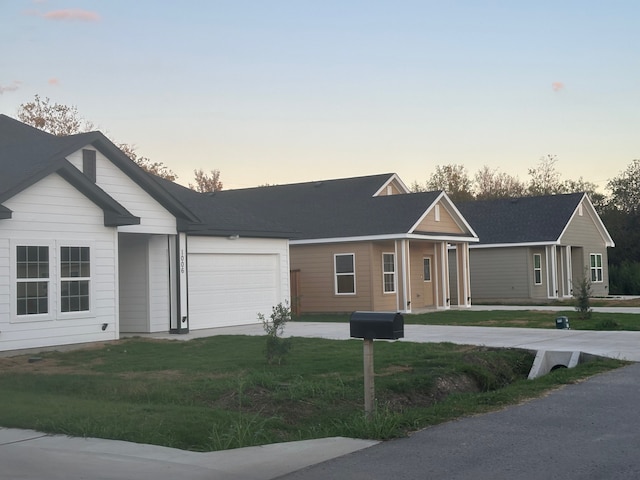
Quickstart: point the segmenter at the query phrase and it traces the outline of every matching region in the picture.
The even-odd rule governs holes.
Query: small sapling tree
[[[590,305],[591,289],[591,280],[585,274],[580,281],[577,286],[577,292],[573,292],[576,300],[575,310],[578,312],[580,319],[587,319],[591,317],[592,309]]]
[[[287,302],[272,307],[272,312],[269,318],[266,318],[264,314],[258,312],[258,318],[262,323],[267,336],[266,349],[266,357],[269,364],[277,363],[281,364],[284,358],[289,352],[291,348],[291,338],[281,338],[286,324],[291,318],[291,311]]]

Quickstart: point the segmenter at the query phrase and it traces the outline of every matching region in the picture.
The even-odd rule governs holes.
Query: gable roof
[[[470,201],[457,203],[459,210],[477,233],[480,239],[478,246],[513,244],[549,244],[558,242],[578,208],[585,197],[606,243],[610,241],[613,247],[613,242],[585,193],[573,193],[568,194]]]
[[[390,173],[358,177],[214,192],[211,197],[214,204],[239,208],[252,212],[256,217],[267,218],[292,230],[292,242],[353,239],[357,238],[408,235],[426,236],[429,232],[413,232],[416,223],[435,202],[443,197],[443,192],[427,192],[423,193],[376,196],[382,186],[396,176]],[[433,237],[445,237],[450,235],[433,232]],[[463,238],[475,237],[471,232]]]
[[[66,180],[75,179],[71,182],[77,189],[79,181],[82,185],[82,192],[101,207],[108,204],[114,207],[117,203],[117,215],[129,216],[123,225],[130,224],[136,218],[99,187],[91,182],[85,183],[82,177],[70,172],[75,168],[65,159],[68,155],[90,145],[98,150],[123,171],[142,188],[176,217],[179,222],[197,222],[198,218],[161,188],[138,166],[100,132],[90,132],[67,136],[58,137],[29,126],[0,113],[0,168],[3,173],[0,177],[0,204],[53,172],[62,173]]]

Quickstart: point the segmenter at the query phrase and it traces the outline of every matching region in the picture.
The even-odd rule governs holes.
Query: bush
[[[266,357],[269,364],[275,363],[280,364],[288,353],[291,347],[291,338],[281,338],[286,324],[291,318],[291,311],[287,303],[284,304],[280,303],[272,308],[272,312],[268,320],[262,313],[258,313],[258,317],[261,321],[264,329],[267,335],[266,350]]]

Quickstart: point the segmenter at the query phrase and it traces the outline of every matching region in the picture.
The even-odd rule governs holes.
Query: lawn
[[[408,314],[404,315],[405,324],[440,325],[533,328],[556,328],[555,318],[559,316],[568,316],[571,329],[578,330],[624,330],[635,331],[640,330],[640,315],[636,314],[592,312],[590,319],[580,319],[578,314],[574,309],[560,312],[537,310],[503,310],[481,311],[451,309],[443,311],[437,311],[421,314]],[[297,317],[295,321],[304,321],[349,322],[349,314],[310,314]]]
[[[268,365],[265,359],[265,337],[237,336],[218,336],[185,342],[134,338],[73,351],[42,353],[38,357],[20,356],[0,359],[0,425],[63,434],[127,440],[199,451],[207,451],[286,441],[335,436],[385,439],[405,435],[409,432],[458,417],[492,410],[543,394],[551,389],[624,364],[614,360],[604,360],[560,370],[533,381],[525,380],[533,360],[532,352],[445,344],[419,344],[407,342],[375,342],[376,397],[378,411],[371,421],[364,420],[363,408],[362,341],[354,340],[340,341],[294,338],[290,354],[282,365]]]

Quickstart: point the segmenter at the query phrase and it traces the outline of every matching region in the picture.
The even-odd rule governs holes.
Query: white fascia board
[[[439,201],[444,200],[450,213],[454,211],[452,216],[458,225],[462,224],[464,229],[465,227],[470,234],[477,239],[478,237],[476,233],[457,208],[444,191],[443,190],[440,194],[414,224],[410,229],[409,232],[414,232],[415,230]]]
[[[290,245],[301,245],[314,244],[337,243],[371,241],[390,240],[398,240],[402,239],[434,241],[444,241],[460,243],[461,242],[476,242],[480,240],[476,237],[467,237],[446,235],[424,235],[407,233],[405,234],[371,235],[370,236],[350,237],[321,238],[317,239],[290,240]]]
[[[379,196],[386,188],[387,186],[395,180],[397,181],[404,191],[403,193],[410,193],[410,191],[404,183],[399,177],[398,175],[394,173],[393,175],[389,177],[389,179],[371,196],[375,197]]]
[[[561,245],[559,241],[555,240],[557,241],[537,242],[508,243],[492,244],[470,245],[469,248],[477,249],[486,248],[497,248],[520,247],[539,247],[548,246],[552,245],[557,246]]]

